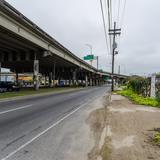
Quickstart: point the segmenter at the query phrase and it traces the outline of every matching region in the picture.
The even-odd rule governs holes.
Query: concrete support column
[[[1,73],[1,61],[0,64],[0,82],[1,80],[1,76],[2,78]]]
[[[19,81],[18,83],[18,76],[19,78],[18,73],[17,71],[16,74],[16,83],[18,86]]]
[[[17,61],[21,61],[20,53],[17,53],[16,58],[17,56]]]
[[[79,83],[79,75],[76,71],[76,84],[78,87]]]
[[[101,87],[102,83],[102,79],[99,80],[99,84]]]
[[[74,71],[73,74],[73,85],[76,85],[77,83],[76,75],[76,71]]]
[[[92,85],[95,86],[95,81],[96,80],[92,79]]]
[[[68,80],[65,80],[65,85],[68,85]]]
[[[85,78],[85,86],[88,87],[88,75],[86,73]]]
[[[81,77],[80,81],[80,85],[83,86],[83,81]]]
[[[79,84],[79,80],[80,79],[76,78],[76,83],[77,87]]]
[[[13,59],[12,58],[12,53],[9,53],[8,56],[8,60],[10,63]]]
[[[39,60],[34,60],[34,68],[33,66],[34,74],[33,78],[34,80],[34,88],[35,90],[39,90],[39,75],[38,77],[39,73]]]
[[[100,80],[96,79],[96,86],[99,86],[99,81]]]
[[[0,56],[0,62],[4,62],[4,53],[1,53]]]
[[[60,86],[60,83],[61,79],[62,78],[58,77],[58,86]]]
[[[45,73],[44,77],[45,75],[44,80],[44,86],[47,86],[47,75]]]
[[[53,74],[53,78],[52,76],[53,80],[53,87],[55,87],[55,83],[56,75],[56,63],[54,61]]]
[[[70,76],[69,78],[69,86],[73,85],[72,84],[72,81]]]
[[[53,73],[51,71],[49,74],[49,87],[53,87],[53,80],[52,82]]]
[[[96,82],[96,78],[94,81],[94,85],[96,86],[97,85]]]
[[[90,86],[93,86],[93,82],[91,77],[90,80]]]
[[[25,60],[28,61],[30,60],[30,55],[27,53],[25,53]]]

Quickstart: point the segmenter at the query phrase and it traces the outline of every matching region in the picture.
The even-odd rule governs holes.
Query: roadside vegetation
[[[158,145],[160,145],[160,132],[158,133],[156,133],[154,137],[154,142]]]
[[[24,96],[35,95],[48,93],[55,92],[57,93],[58,92],[70,91],[75,89],[77,88],[69,87],[62,87],[60,88],[41,88],[37,91],[35,91],[35,90],[31,88],[25,89],[21,89],[20,91],[14,92],[10,92],[0,93],[0,99],[8,98],[17,97]]]
[[[139,95],[132,90],[130,89],[125,89],[121,91],[117,91],[116,93],[117,93],[124,96],[129,98],[129,99],[133,101],[137,104],[151,106],[156,107],[160,107],[160,101],[158,99],[154,99],[149,97],[143,97],[140,95]]]
[[[139,77],[135,77],[133,78],[128,80],[126,87],[123,87],[121,91],[116,91],[116,93],[124,96],[129,98],[131,100],[137,104],[151,106],[156,107],[160,107],[160,99],[156,98],[152,98],[148,96],[150,96],[150,79],[143,78]]]

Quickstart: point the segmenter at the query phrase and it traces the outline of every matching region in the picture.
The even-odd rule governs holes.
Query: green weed
[[[124,96],[129,98],[129,99],[133,101],[137,104],[151,106],[156,107],[160,107],[160,100],[148,97],[143,97],[139,95],[130,89],[124,89],[126,90],[118,91],[116,93]]]
[[[154,137],[154,142],[159,145],[160,145],[160,133],[156,133]]]

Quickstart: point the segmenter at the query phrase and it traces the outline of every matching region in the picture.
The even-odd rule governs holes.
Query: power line
[[[102,15],[103,25],[105,34],[105,38],[108,52],[109,55],[109,47],[108,43],[107,36],[106,26],[104,13],[103,9],[103,5],[102,0],[100,0],[101,9]]]
[[[123,26],[124,19],[126,7],[127,0],[124,0],[124,5],[121,6],[123,6],[122,13],[121,22],[120,20],[119,26],[120,27],[122,28]],[[120,49],[121,41],[121,36],[119,39],[119,47]],[[120,17],[118,18],[120,19]]]
[[[107,0],[107,6],[106,4],[106,0],[105,1],[105,6],[108,17],[109,30],[111,27],[111,19],[110,8],[110,4],[109,0]],[[108,11],[108,12],[107,13],[107,11]]]
[[[122,17],[120,23],[121,28],[123,26],[124,16],[125,16],[126,4],[126,2],[128,1],[124,0],[124,5],[122,11]]]
[[[117,19],[117,24],[119,24],[120,12],[121,0],[118,0],[118,6]]]
[[[111,18],[111,26],[109,27],[112,27],[113,18],[111,17],[113,16],[112,11],[112,0],[110,0],[109,3],[110,12]]]
[[[110,9],[110,5],[109,0],[107,0],[107,4],[106,5],[106,0],[105,1],[105,5],[106,13],[108,16],[108,26],[109,24],[108,30],[111,29],[111,20]],[[112,41],[111,43],[112,39],[111,41],[111,36],[109,35],[110,48],[110,52],[112,47]]]

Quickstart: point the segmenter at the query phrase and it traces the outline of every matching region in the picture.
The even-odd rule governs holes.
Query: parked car
[[[13,91],[19,91],[20,89],[14,82],[6,81],[8,82],[2,81],[0,81],[0,92]]]

